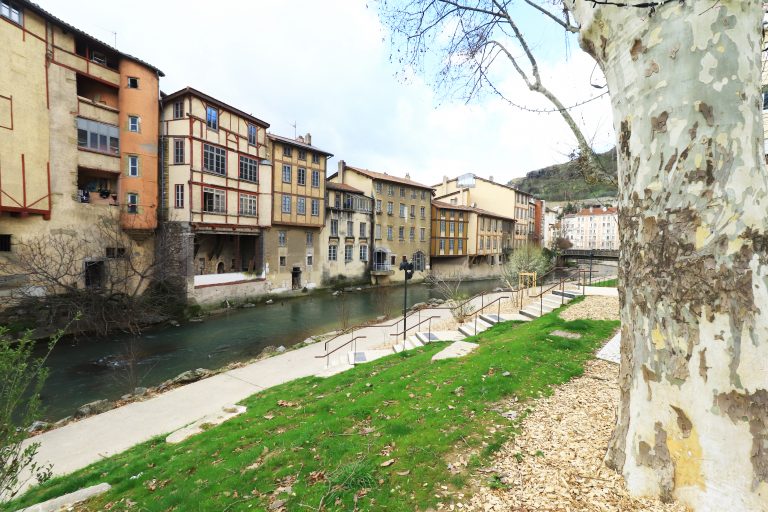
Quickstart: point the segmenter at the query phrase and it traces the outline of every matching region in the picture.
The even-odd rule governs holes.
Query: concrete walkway
[[[156,436],[168,434],[194,422],[205,416],[220,412],[223,407],[234,404],[262,390],[303,377],[329,374],[325,357],[317,358],[325,353],[323,341],[266,359],[175,389],[141,402],[137,402],[51,430],[31,439],[40,444],[37,460],[42,463],[53,463],[53,475],[64,475],[85,467],[104,458],[117,454]],[[370,350],[397,339],[389,334],[402,330],[402,319],[394,326],[394,320],[355,330],[353,336],[367,336],[357,342],[357,351]],[[421,311],[421,320],[436,315],[432,322],[437,323],[452,318],[448,309],[426,309]],[[339,350],[328,358],[330,366],[349,366],[347,358],[352,346],[347,346]],[[351,338],[351,334],[339,338],[329,344],[328,351],[340,347]],[[490,292],[483,299],[485,304],[507,294]],[[419,312],[408,318],[408,326],[418,324]]]

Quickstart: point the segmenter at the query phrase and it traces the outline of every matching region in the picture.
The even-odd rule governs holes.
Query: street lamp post
[[[590,250],[590,255],[589,253],[590,259],[590,264],[589,279],[590,287],[592,284],[592,274],[593,262],[594,250]]]
[[[413,263],[409,263],[406,256],[403,254],[401,263],[399,269],[404,271],[404,292],[403,315],[403,329],[404,343],[406,336],[406,327],[407,303],[407,285],[408,281],[412,278],[414,272],[414,268]]]

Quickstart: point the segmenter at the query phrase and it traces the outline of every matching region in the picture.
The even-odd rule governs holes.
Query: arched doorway
[[[413,254],[412,261],[415,271],[424,271],[426,267],[426,259],[425,255],[422,251],[418,251]]]
[[[217,266],[217,274],[221,274],[225,273],[225,266],[223,262],[219,262]]]

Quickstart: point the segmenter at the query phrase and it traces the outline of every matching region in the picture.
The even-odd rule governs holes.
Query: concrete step
[[[424,345],[417,337],[413,336],[406,338],[405,345],[406,349],[411,350],[419,347],[423,347]]]
[[[348,352],[348,363],[351,365],[366,363],[392,354],[393,353],[391,349],[380,349],[376,350],[369,350],[361,352]]]
[[[525,316],[518,313],[511,313],[507,314],[503,314],[501,315],[502,321],[530,321],[532,317]]]
[[[503,321],[501,317],[495,314],[481,314],[480,317],[483,321],[491,325],[494,325],[502,321]]]
[[[562,293],[560,290],[556,290],[551,293],[556,296],[563,296],[570,299],[577,298],[575,297],[581,296],[581,290],[569,289],[565,289]]]
[[[416,332],[416,337],[424,344],[440,340],[440,337],[436,333],[432,332]]]
[[[473,336],[482,332],[492,327],[492,324],[487,323],[478,317],[476,324],[474,320],[460,326],[458,330],[467,336]]]

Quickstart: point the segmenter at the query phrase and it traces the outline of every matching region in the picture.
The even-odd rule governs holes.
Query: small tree
[[[50,339],[46,352],[41,358],[34,358],[33,353],[35,343],[29,330],[18,340],[11,337],[5,327],[0,326],[0,374],[3,378],[0,382],[0,499],[9,500],[16,496],[23,486],[34,478],[39,484],[49,479],[51,475],[52,466],[35,461],[40,443],[24,443],[30,434],[29,427],[39,416],[41,409],[39,395],[48,374],[45,361],[64,331],[60,331]]]
[[[442,298],[446,301],[446,305],[451,307],[451,312],[454,318],[459,322],[463,322],[467,317],[471,315],[475,308],[473,304],[467,301],[469,295],[460,288],[464,277],[458,272],[452,273],[448,275],[443,275],[432,271],[426,279],[427,283],[434,287]]]
[[[522,273],[531,273],[536,272],[538,276],[545,274],[551,267],[551,260],[545,256],[541,248],[535,245],[528,244],[517,249],[513,252],[508,262],[501,267],[502,278],[507,286],[513,289],[517,287],[519,276]]]

